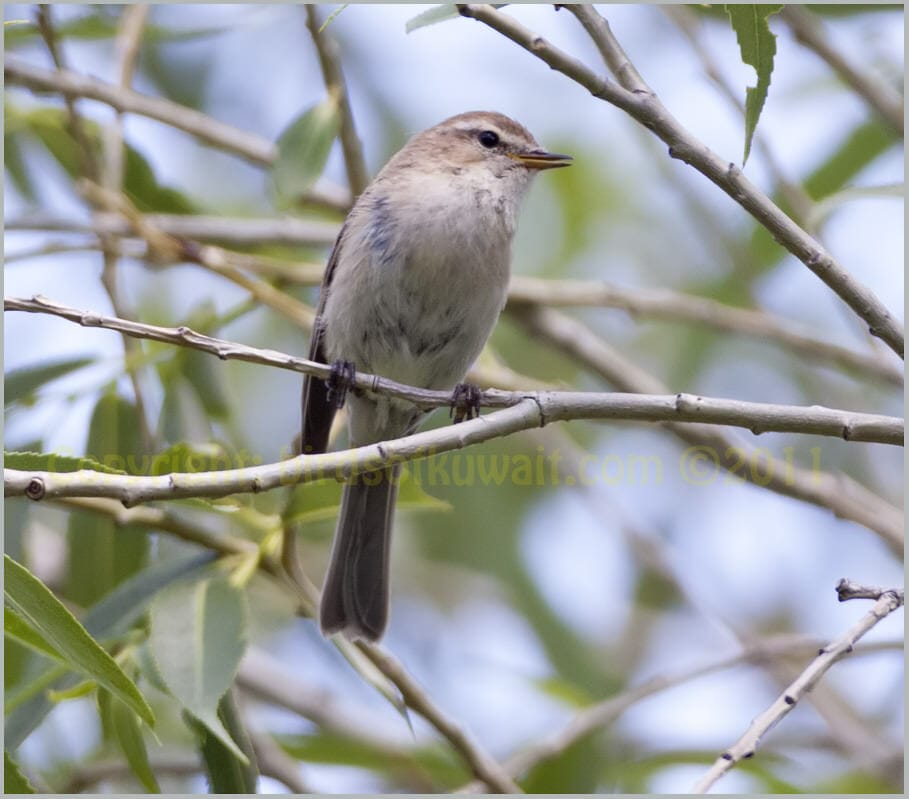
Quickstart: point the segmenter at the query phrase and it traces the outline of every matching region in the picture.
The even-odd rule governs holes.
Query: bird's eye
[[[499,135],[493,131],[489,130],[485,130],[480,133],[478,138],[480,143],[487,148],[492,148],[499,144],[500,140]]]

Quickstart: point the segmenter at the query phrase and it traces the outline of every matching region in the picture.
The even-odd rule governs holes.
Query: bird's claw
[[[356,371],[353,363],[345,360],[336,360],[331,365],[331,371],[327,383],[328,392],[327,397],[328,403],[339,409],[344,405],[348,391],[353,385],[355,379]]]
[[[450,411],[450,416],[455,424],[478,417],[480,408],[481,391],[478,386],[467,383],[460,383],[453,389]]]

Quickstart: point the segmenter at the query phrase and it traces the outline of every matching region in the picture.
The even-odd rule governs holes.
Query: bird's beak
[[[534,151],[521,153],[512,152],[507,155],[518,162],[530,169],[541,170],[569,166],[571,165],[572,157],[568,155],[552,153],[541,150]]]

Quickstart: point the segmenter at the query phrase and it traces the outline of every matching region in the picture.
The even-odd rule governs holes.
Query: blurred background
[[[499,760],[558,732],[583,708],[647,681],[736,655],[747,644],[791,635],[802,647],[762,665],[740,663],[654,694],[533,769],[520,783],[529,792],[673,792],[686,789],[809,662],[816,644],[839,636],[868,609],[860,602],[837,604],[834,585],[844,575],[870,585],[901,586],[903,567],[894,547],[868,528],[688,458],[689,446],[658,425],[573,422],[513,436],[417,466],[395,524],[392,621],[385,642],[438,705]],[[559,308],[671,392],[902,415],[901,365],[830,290],[704,177],[667,155],[665,146],[639,125],[482,24],[457,18],[407,32],[404,26],[428,5],[346,6],[324,31],[338,43],[351,106],[371,176],[412,134],[464,110],[495,109],[519,120],[550,150],[573,154],[576,166],[537,179],[521,218],[512,267],[520,278],[603,281],[634,296],[663,289],[768,313],[821,339],[859,352],[880,368],[856,369],[801,354],[764,338],[616,307]],[[125,348],[120,335],[37,314],[5,314],[6,450],[83,454],[161,452],[177,445],[251,464],[286,458],[299,424],[299,375],[145,342]],[[302,324],[231,278],[196,263],[160,258],[132,231],[119,236],[115,295],[106,289],[91,209],[77,190],[78,161],[59,92],[36,93],[6,72],[5,292],[170,327],[184,325],[246,344],[305,356],[309,334]],[[776,16],[777,50],[772,82],[744,174],[785,207],[899,318],[903,319],[903,140]],[[250,659],[244,667],[319,696],[374,737],[353,740],[240,686],[247,725],[273,737],[314,792],[454,790],[470,773],[416,713],[407,721],[365,681],[266,578],[248,583]],[[133,90],[188,106],[270,143],[327,94],[303,6],[177,5],[151,6],[139,42]],[[287,202],[268,167],[143,115],[124,114],[125,194],[140,212],[242,219],[316,222],[308,242],[197,237],[261,264],[256,279],[313,308],[317,278],[349,197],[344,159],[337,141],[307,202]],[[864,639],[870,651],[840,663],[764,742],[757,758],[723,778],[723,792],[901,793],[903,736],[902,614],[893,614]],[[720,156],[741,165],[745,138],[739,103],[754,80],[721,7],[624,5],[597,6],[639,71],[679,121]],[[87,511],[6,502],[5,545],[78,612],[145,567],[194,552],[192,545],[151,529],[125,537]],[[20,741],[18,761],[54,790],[128,791],[137,785],[127,771],[89,769],[118,759],[88,696],[54,703]],[[477,379],[497,386],[629,390],[548,342],[517,304],[506,311],[478,368]],[[845,475],[901,509],[904,462],[899,448],[799,435],[751,435],[730,432],[750,470],[753,446],[799,468]],[[813,19],[842,57],[902,91],[903,7],[813,6]],[[69,70],[118,84],[117,33],[123,6],[54,6],[59,49]],[[192,740],[166,696],[152,693],[163,722],[148,751],[164,791],[205,791],[206,780],[176,755]],[[503,11],[600,72],[599,54],[574,16],[551,6],[515,5]],[[337,486],[320,484],[316,510],[291,518],[306,575],[320,584],[333,531]],[[35,25],[35,6],[4,6],[6,59],[51,71],[55,65]],[[525,480],[515,471],[500,486],[470,473],[469,458],[546,459],[547,480]],[[34,678],[37,656],[7,644],[7,692]],[[283,513],[291,489],[235,501],[259,520]],[[221,511],[177,507],[225,533],[252,535]],[[103,103],[82,99],[77,108],[88,124],[111,127],[115,113]],[[261,777],[260,791],[284,792],[279,779]],[[319,6],[320,22],[339,7]]]

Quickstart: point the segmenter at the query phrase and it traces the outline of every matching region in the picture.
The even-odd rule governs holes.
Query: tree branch
[[[844,474],[833,475],[818,469],[800,468],[740,443],[722,431],[702,425],[679,425],[669,421],[665,426],[689,446],[682,457],[704,453],[714,467],[727,470],[738,479],[749,481],[760,487],[814,504],[832,511],[836,516],[854,521],[879,534],[894,552],[901,554],[904,546],[903,512]],[[644,394],[658,394],[668,390],[659,380],[626,358],[578,321],[553,309],[534,308],[529,312],[512,313],[512,317],[524,326],[535,340],[544,341],[570,356],[620,390]],[[741,469],[742,462],[761,466],[755,469]]]
[[[842,636],[821,649],[818,655],[812,662],[781,694],[770,707],[753,720],[745,734],[719,757],[710,769],[692,788],[692,793],[707,793],[721,777],[741,761],[754,755],[763,736],[779,723],[816,684],[834,664],[852,652],[856,643],[881,620],[903,605],[903,591],[889,590],[883,592],[872,609]]]
[[[71,97],[82,97],[102,102],[123,113],[135,113],[164,123],[188,133],[205,143],[236,155],[261,166],[272,166],[277,156],[277,146],[269,140],[219,121],[199,111],[162,98],[155,98],[66,70],[48,70],[33,66],[16,56],[7,54],[4,61],[4,72],[6,85],[19,85],[41,92],[58,92]],[[352,203],[349,193],[340,188],[325,185],[310,191],[307,200],[345,213]]]
[[[611,32],[607,23],[592,6],[577,4],[563,6],[579,19],[610,66],[617,67],[620,80],[635,88],[629,90],[599,76],[583,64],[524,27],[510,17],[487,5],[458,5],[461,14],[486,24],[585,88],[594,96],[619,107],[669,145],[669,155],[697,169],[745,209],[761,224],[768,229],[777,241],[802,262],[844,301],[868,325],[870,330],[902,357],[904,350],[902,326],[867,287],[859,283],[816,241],[790,218],[768,197],[749,181],[735,164],[720,158],[682,126],[663,105],[653,91],[644,84]]]
[[[783,658],[802,657],[816,651],[821,643],[815,636],[785,634],[747,644],[738,654],[718,658],[702,665],[682,670],[674,674],[660,675],[582,710],[562,729],[509,757],[503,764],[508,773],[518,779],[546,760],[556,757],[587,736],[615,722],[631,707],[650,697],[716,672],[746,664],[757,665]],[[868,654],[884,649],[900,651],[902,643],[894,641],[870,645],[856,654]],[[461,787],[456,793],[474,794],[482,791],[482,785],[475,782]]]
[[[357,135],[354,118],[342,69],[339,49],[336,43],[320,26],[315,4],[305,4],[306,23],[317,52],[326,88],[330,94],[338,99],[340,115],[340,138],[350,190],[354,197],[360,195],[368,185],[370,180],[363,153],[362,143]]]
[[[795,432],[830,436],[849,440],[903,445],[903,422],[895,417],[857,413],[814,406],[809,408],[717,399],[684,394],[649,396],[641,394],[607,394],[584,392],[505,392],[492,389],[482,392],[481,404],[487,407],[511,408],[532,401],[538,408],[538,419],[527,426],[540,426],[549,422],[576,419],[618,419],[642,421],[679,421],[744,427],[756,434],[767,432]],[[328,376],[332,367],[272,350],[263,350],[196,333],[187,327],[169,328],[145,324],[73,309],[40,297],[29,299],[5,298],[5,310],[50,314],[90,327],[101,327],[133,336],[200,350],[226,360],[232,359],[272,366],[324,378]],[[356,373],[353,385],[365,391],[388,394],[428,409],[451,405],[451,392],[428,390],[401,384],[374,375]]]
[[[798,5],[785,5],[779,15],[784,20],[796,40],[817,55],[879,115],[901,138],[904,134],[903,98],[898,91],[882,78],[865,71],[850,61],[841,50],[835,47],[826,34],[822,19]]]
[[[762,311],[731,306],[710,299],[663,289],[622,288],[603,281],[555,280],[514,276],[509,291],[509,303],[533,303],[555,307],[609,307],[623,309],[632,315],[703,324],[718,330],[751,336],[764,341],[771,341],[807,358],[823,361],[884,380],[891,385],[903,387],[903,370],[883,360],[874,353],[865,354],[817,337],[801,327]]]
[[[333,245],[340,228],[340,224],[289,217],[275,219],[194,215],[144,214],[144,219],[162,232],[175,237],[216,241],[238,245],[272,244],[320,247]],[[10,220],[4,224],[7,231],[29,231],[36,230],[66,233],[108,233],[122,237],[130,236],[133,232],[128,222],[118,213],[102,213],[95,216],[90,224],[52,215],[29,215]]]
[[[385,675],[398,690],[408,706],[425,718],[452,746],[476,776],[498,792],[519,793],[519,789],[499,764],[479,747],[455,721],[451,719],[439,708],[399,661],[380,646],[358,641],[354,651],[362,654]],[[168,509],[148,507],[126,508],[121,504],[108,499],[56,499],[55,504],[89,511],[110,517],[119,525],[138,524],[166,532],[224,555],[248,554],[258,548],[253,542],[212,533],[198,525],[180,518]],[[394,750],[388,745],[380,746],[369,729],[361,731],[339,716],[331,706],[302,695],[295,695],[293,701],[285,704],[288,708],[332,730],[355,738],[390,753]],[[295,594],[297,613],[311,619],[319,593],[306,581],[301,583],[300,574],[288,574],[275,559],[263,553],[258,564],[262,571],[278,580]],[[265,689],[260,678],[252,675],[247,657],[241,665],[240,682],[249,689],[283,704],[288,694]]]

